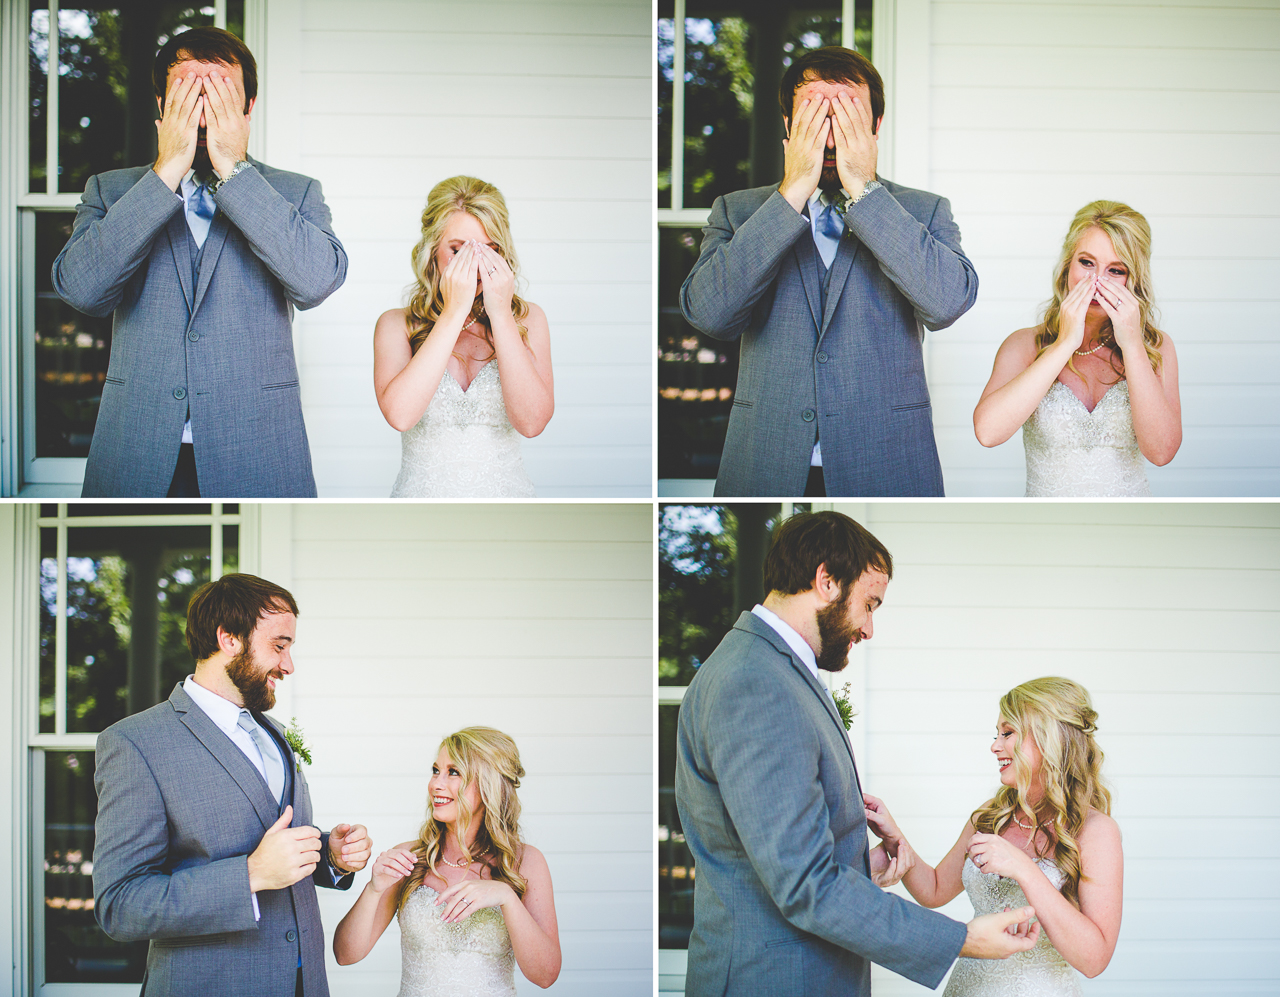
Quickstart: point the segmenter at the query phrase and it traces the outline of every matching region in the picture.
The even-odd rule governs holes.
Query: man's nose
[[[280,663],[280,670],[287,675],[293,673],[295,669],[291,659],[291,652],[287,649],[283,654]]]

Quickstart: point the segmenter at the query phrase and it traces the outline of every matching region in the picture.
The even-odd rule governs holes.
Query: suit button
[[[187,393],[185,388],[181,387],[178,387],[173,390],[173,398],[180,400],[185,398]]]
[[[805,409],[802,413],[802,419],[806,422],[812,422],[815,418],[815,412],[811,409]]]
[[[286,941],[291,943],[296,941],[297,935],[294,930],[290,930],[285,934]]]
[[[196,331],[193,330],[188,333],[188,339],[192,342],[197,342],[200,338],[200,334]]]
[[[824,352],[819,352],[817,355],[817,361],[820,363],[826,363],[828,359],[828,355]]]

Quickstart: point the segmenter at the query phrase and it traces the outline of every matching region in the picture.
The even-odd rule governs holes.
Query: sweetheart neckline
[[[1071,387],[1061,380],[1055,380],[1053,385],[1062,385],[1088,415],[1092,415],[1112,391],[1119,387],[1122,384],[1127,384],[1126,379],[1121,379],[1107,389],[1102,396],[1098,399],[1093,408],[1088,408]]]
[[[444,372],[455,384],[465,396],[486,368],[495,363],[496,359],[491,359],[483,364],[469,381],[467,386],[463,387],[459,381],[453,376],[446,365]]]

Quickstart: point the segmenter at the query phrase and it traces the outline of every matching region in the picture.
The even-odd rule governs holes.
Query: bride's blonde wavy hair
[[[1128,270],[1127,288],[1138,300],[1146,354],[1154,372],[1159,371],[1161,356],[1159,350],[1164,334],[1153,324],[1156,317],[1150,265],[1151,245],[1150,227],[1144,216],[1126,204],[1107,200],[1098,200],[1086,205],[1077,212],[1068,230],[1054,273],[1052,298],[1045,304],[1045,312],[1035,339],[1038,357],[1058,338],[1062,303],[1070,289],[1067,285],[1071,265],[1081,238],[1093,227],[1108,235],[1115,252]],[[1110,363],[1118,378],[1123,374],[1123,353],[1111,334],[1110,318],[1103,327],[1102,341],[1110,340],[1111,354]],[[1079,376],[1073,357],[1068,359],[1068,367]]]
[[[435,256],[449,221],[457,211],[466,212],[477,220],[519,281],[519,264],[510,233],[508,210],[503,197],[495,186],[473,177],[457,176],[441,181],[430,191],[421,219],[421,236],[411,253],[411,264],[415,280],[408,290],[409,297],[405,312],[412,352],[416,354],[441,315],[444,301],[441,286],[442,274]],[[529,304],[516,293],[512,299],[512,310],[522,337],[527,342],[527,329],[522,322],[529,313]],[[482,292],[477,294],[468,320],[479,320],[483,312]],[[494,355],[491,329],[485,322],[483,335],[491,351],[489,359]]]
[[[1019,810],[1034,815],[1049,839],[1053,860],[1065,876],[1062,894],[1078,908],[1081,868],[1078,838],[1091,809],[1110,815],[1111,795],[1101,779],[1100,771],[1104,756],[1094,739],[1097,717],[1086,689],[1074,681],[1059,677],[1045,677],[1026,682],[1009,691],[1000,701],[1000,722],[1009,725],[1018,736],[1012,754],[1017,786],[1000,788],[995,797],[971,815],[971,822],[979,833],[1000,834]],[[1034,776],[1022,747],[1027,737],[1033,738],[1042,756],[1041,775],[1045,795],[1036,808],[1026,796]]]
[[[459,842],[468,863],[489,857],[491,878],[508,883],[521,898],[527,888],[527,882],[519,873],[522,845],[519,821],[521,806],[516,792],[525,773],[516,744],[509,736],[493,728],[477,726],[466,728],[448,736],[440,743],[461,775],[463,787],[476,784],[484,810],[474,842],[469,850],[465,846],[474,819],[463,793],[456,800],[459,811],[457,826]],[[433,817],[430,799],[426,818],[413,849],[417,858],[413,873],[404,881],[398,905],[400,911],[428,873],[436,876],[446,837],[447,826]]]

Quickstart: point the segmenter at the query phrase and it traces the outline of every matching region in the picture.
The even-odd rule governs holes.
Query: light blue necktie
[[[260,753],[267,783],[273,797],[278,803],[283,795],[285,779],[278,748],[271,744],[268,736],[253,719],[248,710],[242,710],[237,722],[239,727],[249,733]]]
[[[189,228],[198,247],[202,247],[210,229],[217,207],[206,185],[200,184],[188,198],[186,205],[186,217]]]
[[[824,193],[821,198],[824,206],[818,217],[814,234],[815,244],[827,268],[831,267],[845,228],[843,206],[844,198],[842,193],[831,195]]]

